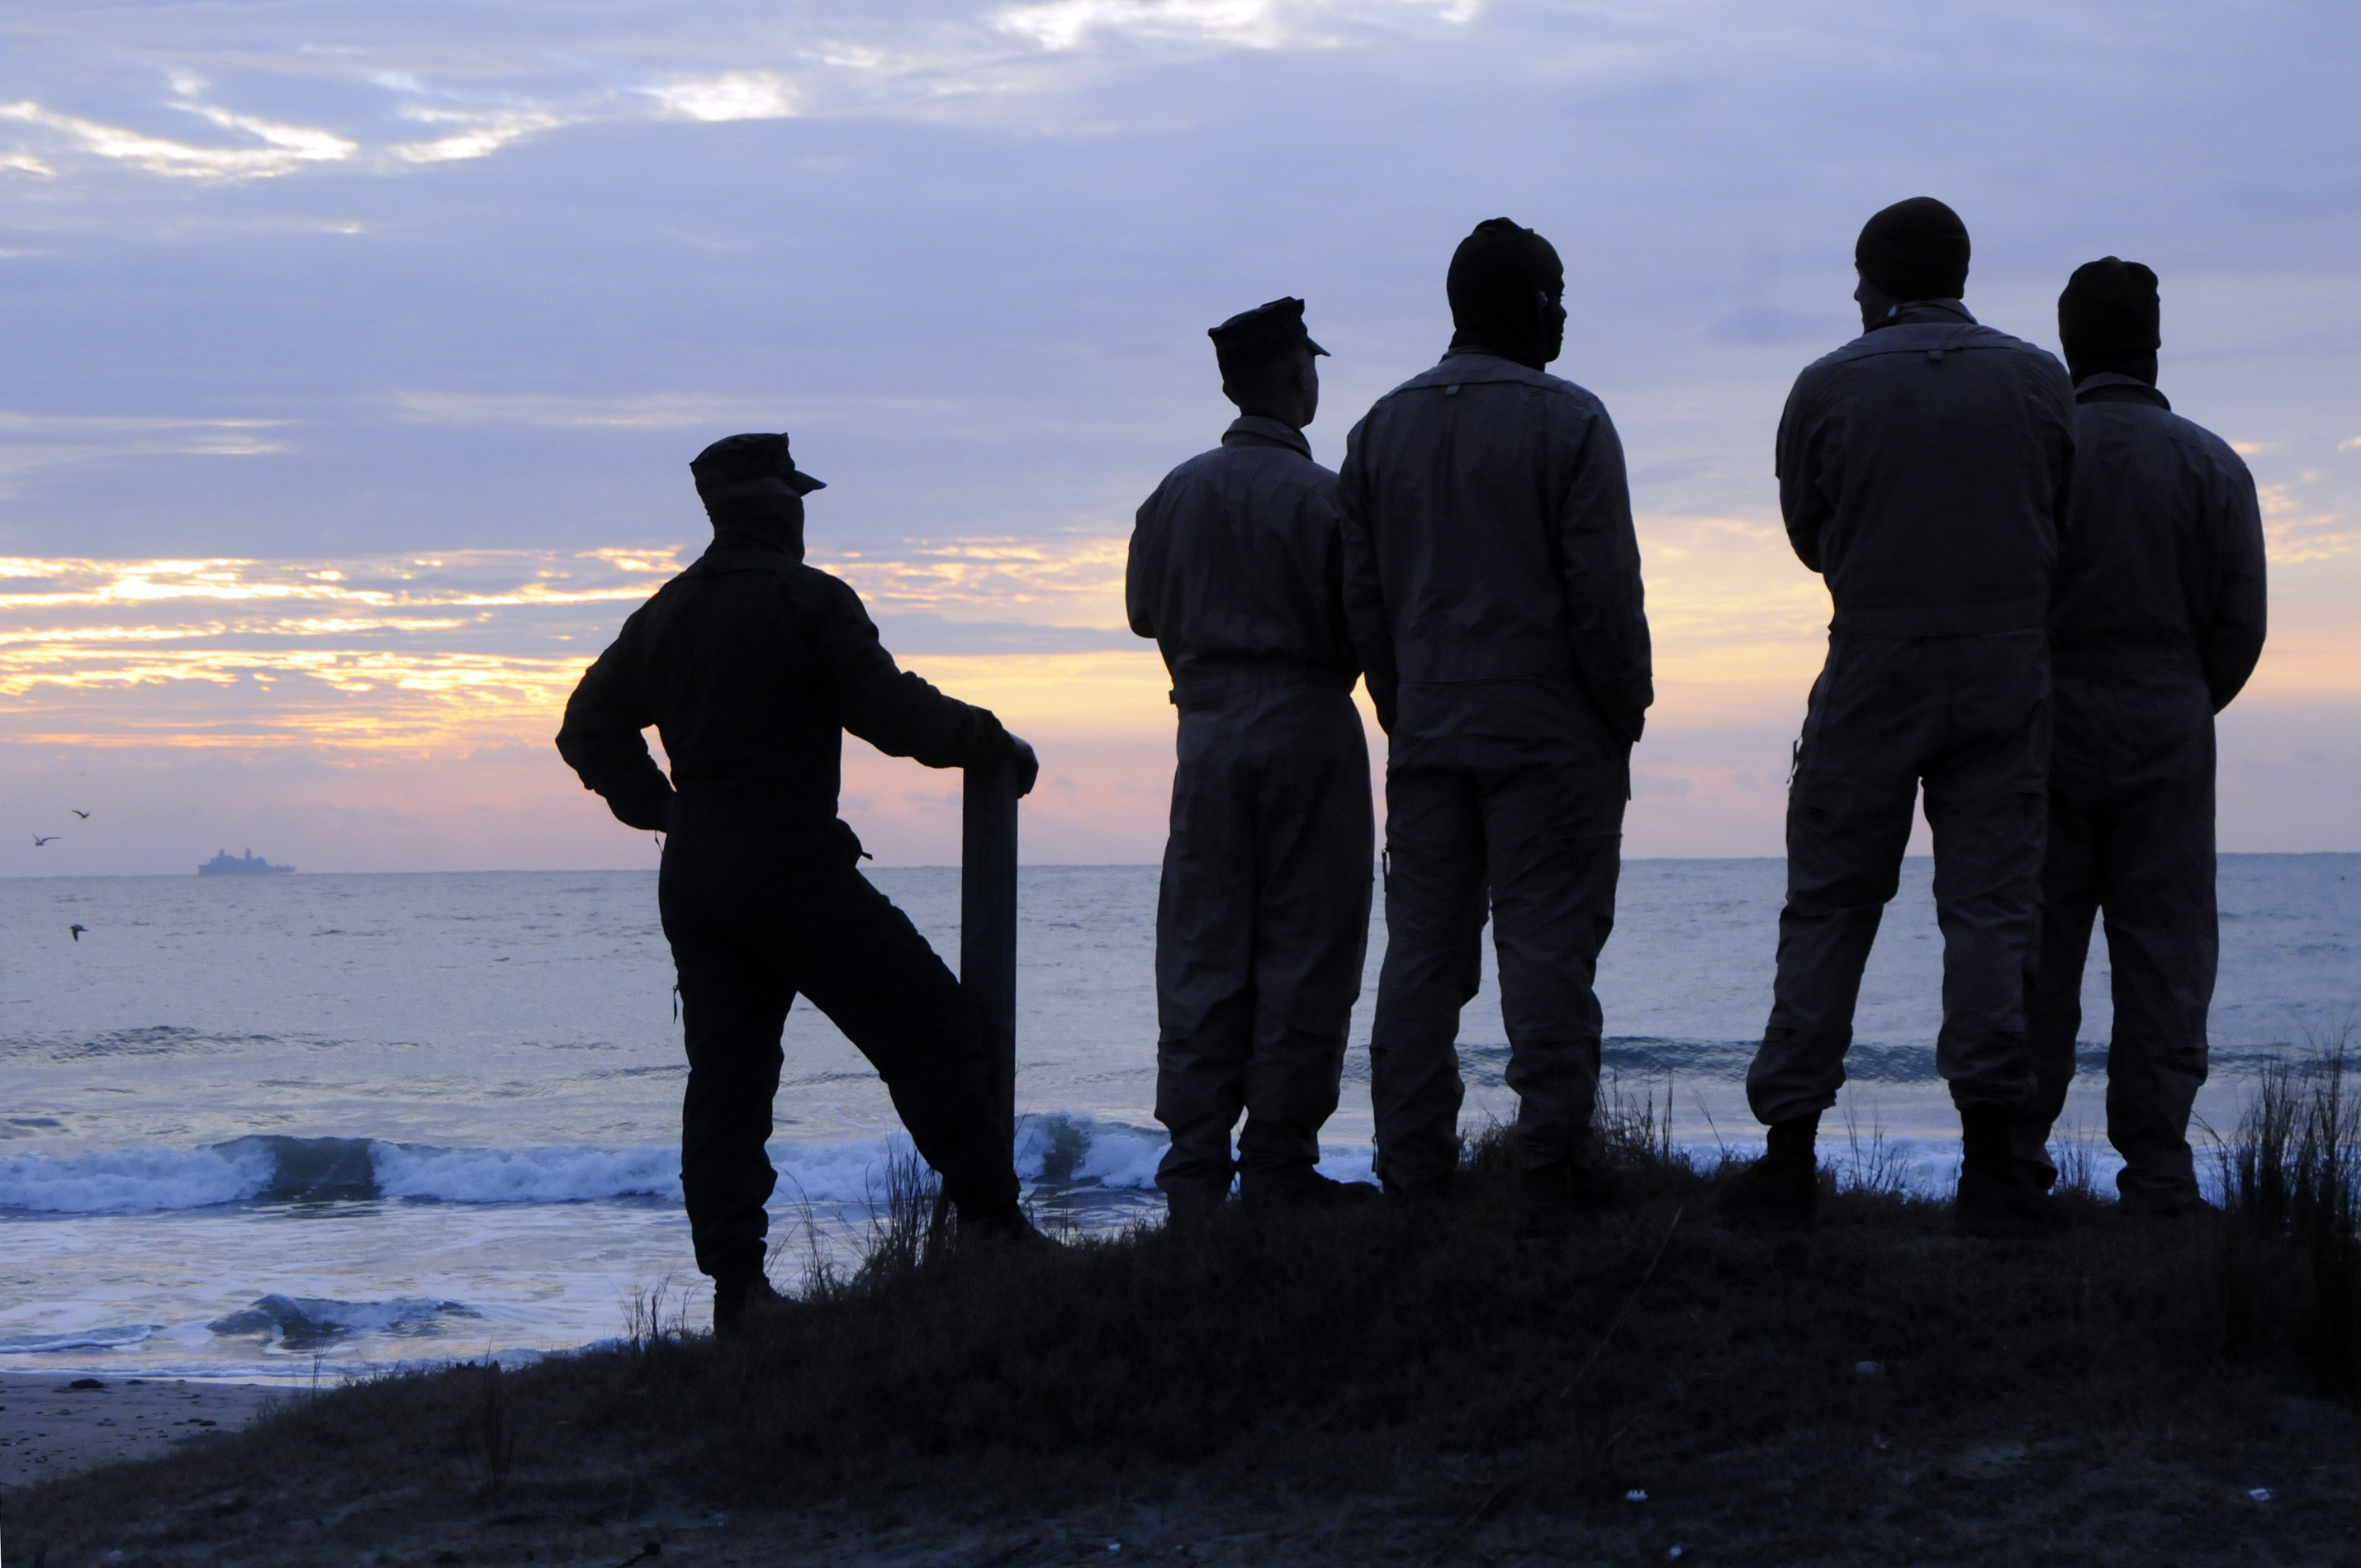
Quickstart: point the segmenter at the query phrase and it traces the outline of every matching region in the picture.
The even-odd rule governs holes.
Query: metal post
[[[1013,1144],[1017,888],[1017,802],[1012,762],[1002,761],[964,770],[961,905],[961,981],[972,1006],[986,1024],[995,1078],[995,1101]]]

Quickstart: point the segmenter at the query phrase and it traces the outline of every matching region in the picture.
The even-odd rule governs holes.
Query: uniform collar
[[[717,528],[704,557],[732,556],[742,558],[750,555],[774,554],[790,563],[801,563],[805,556],[804,543],[799,535],[793,535],[782,531],[724,525]]]
[[[1893,306],[1885,316],[1871,325],[1868,330],[1872,332],[1885,327],[1912,324],[1977,324],[1976,320],[1960,301],[1956,299],[1929,299],[1907,302]]]
[[[2169,400],[2151,383],[2120,372],[2106,371],[2092,374],[2075,383],[2074,391],[2078,403],[2091,401],[2127,401],[2147,402],[2169,411]]]
[[[1230,424],[1222,437],[1223,446],[1277,445],[1286,447],[1309,459],[1312,455],[1308,441],[1300,430],[1272,418],[1249,414],[1241,416]]]

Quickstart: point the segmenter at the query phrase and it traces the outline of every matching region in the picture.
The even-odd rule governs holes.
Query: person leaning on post
[[[1289,297],[1236,315],[1210,330],[1225,395],[1240,411],[1216,447],[1177,466],[1139,509],[1127,560],[1126,603],[1132,630],[1159,642],[1178,710],[1177,762],[1157,915],[1158,1115],[1173,1140],[1156,1178],[1176,1218],[1212,1210],[1237,1181],[1241,1202],[1334,1206],[1378,1195],[1370,1185],[1337,1182],[1318,1173],[1319,1131],[1335,1109],[1351,1012],[1359,993],[1369,913],[1374,829],[1366,739],[1350,694],[1360,669],[1345,623],[1335,476],[1312,461],[1302,432],[1318,411],[1317,345],[1304,329],[1302,302]],[[1231,1135],[1243,1109],[1246,1120],[1233,1157]]]
[[[677,970],[687,1058],[681,1176],[697,1265],[714,1282],[716,1332],[734,1334],[773,1293],[764,1274],[767,1202],[777,1179],[764,1152],[781,1068],[783,1023],[798,992],[832,1021],[877,1069],[919,1154],[941,1177],[961,1235],[1047,1245],[1024,1216],[984,1029],[950,971],[903,914],[859,873],[860,840],[838,814],[843,733],[938,769],[1013,762],[1017,794],[1031,790],[1038,760],[988,711],[953,699],[895,664],[851,587],[804,563],[805,498],[823,485],[796,468],[785,433],[744,433],[713,443],[689,465],[715,534],[705,553],[631,616],[572,694],[556,745],[566,762],[627,826],[664,832],[659,908]],[[672,768],[669,781],[650,754],[642,731],[656,727]]]
[[[1933,841],[1935,901],[1944,938],[1943,1016],[1934,1056],[1962,1120],[1963,1155],[1953,1217],[1965,1234],[2026,1233],[2053,1222],[2046,1197],[2023,1179],[2010,1155],[2010,1122],[2034,1088],[2023,1001],[2036,941],[2050,740],[2048,609],[2075,463],[2074,401],[2065,369],[2047,352],[1977,323],[1961,301],[1971,260],[1967,228],[1943,203],[1920,196],[1879,211],[1861,229],[1855,249],[1863,334],[1802,371],[1778,426],[1776,473],[1784,523],[1799,560],[1824,576],[1835,606],[1826,663],[1811,691],[1788,794],[1786,901],[1780,918],[1772,1013],[1746,1079],[1750,1107],[1769,1130],[1767,1153],[1724,1192],[1725,1213],[1777,1227],[1809,1223],[1817,1202],[1815,1133],[1842,1084],[1860,982],[1885,905],[1894,896],[1921,787]]]
[[[2154,272],[2111,256],[2076,269],[2059,302],[2059,331],[2076,393],[2077,460],[2071,512],[2050,620],[2055,709],[2039,956],[2026,1005],[2037,1089],[2012,1124],[2019,1167],[2045,1191],[2058,1178],[2046,1145],[2075,1072],[2083,972],[2095,915],[2103,910],[2114,1007],[2104,1103],[2108,1140],[2126,1162],[2115,1183],[2123,1212],[2170,1219],[2202,1211],[2186,1127],[2208,1068],[2207,1018],[2218,959],[2214,832],[2215,717],[2242,689],[2263,651],[2267,616],[2264,543],[2254,478],[2228,443],[2177,413],[2157,384],[2161,308]]]

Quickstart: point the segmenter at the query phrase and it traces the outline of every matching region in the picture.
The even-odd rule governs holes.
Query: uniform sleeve
[[[2264,647],[2267,629],[2267,593],[2265,547],[2255,484],[2244,463],[2231,455],[2213,498],[2219,570],[2212,624],[2202,630],[2201,641],[2205,673],[2215,713],[2226,707],[2247,682]]]
[[[1164,532],[1160,504],[1165,491],[1161,485],[1137,510],[1126,560],[1126,598],[1127,619],[1131,630],[1139,637],[1154,639],[1159,635],[1155,616],[1164,563]]]
[[[1349,680],[1362,674],[1363,662],[1353,641],[1345,597],[1345,571],[1338,482],[1334,476],[1323,476],[1324,482],[1304,488],[1299,505],[1300,537],[1312,543],[1309,577],[1313,591],[1320,597],[1316,623],[1325,633],[1314,654],[1314,660],[1340,672]]]
[[[852,589],[833,582],[818,650],[825,685],[834,718],[846,729],[888,755],[910,757],[931,768],[966,767],[990,762],[1010,753],[1014,742],[992,712],[951,698],[915,674],[899,670]]]
[[[1631,512],[1623,450],[1610,419],[1602,408],[1588,423],[1559,515],[1557,563],[1568,608],[1568,629],[1574,659],[1585,687],[1620,736],[1634,743],[1640,739],[1653,697],[1652,646],[1645,613],[1642,565]]]
[[[665,829],[674,789],[652,757],[642,732],[655,720],[641,697],[636,674],[639,615],[634,613],[614,643],[587,670],[568,701],[555,745],[587,787],[603,796],[616,818],[643,831]]]
[[[2048,417],[2048,439],[2054,470],[2052,516],[2055,537],[2061,550],[2070,530],[2075,467],[2077,419],[2072,380],[2064,367],[2052,356],[2043,352],[2036,357],[2037,380],[2037,400]]]
[[[1798,378],[1783,410],[1776,438],[1774,466],[1784,521],[1794,551],[1804,565],[1817,573],[1823,571],[1822,531],[1830,515],[1820,472],[1825,458],[1825,421],[1814,415],[1808,393],[1812,374]]]
[[[1345,460],[1339,473],[1338,503],[1342,566],[1341,589],[1346,622],[1381,729],[1390,734],[1395,720],[1399,690],[1398,664],[1378,561],[1374,531],[1376,498],[1372,493],[1364,454],[1364,440],[1368,422],[1366,418],[1349,433]]]

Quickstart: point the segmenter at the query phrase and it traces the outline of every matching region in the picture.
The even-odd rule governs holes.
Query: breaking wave
[[[206,1325],[214,1335],[258,1335],[293,1349],[323,1345],[355,1332],[430,1333],[444,1319],[479,1318],[481,1314],[461,1302],[423,1298],[401,1298],[380,1301],[347,1301],[333,1299],[293,1297],[275,1293],[259,1297],[248,1307],[215,1320]]]
[[[517,1148],[447,1147],[357,1138],[255,1135],[195,1149],[140,1148],[57,1156],[0,1155],[0,1212],[88,1214],[191,1210],[234,1203],[307,1203],[384,1200],[471,1204],[544,1204],[646,1197],[676,1201],[680,1198],[677,1146],[535,1146]],[[1063,1113],[1019,1119],[1018,1173],[1029,1183],[1060,1187],[1148,1188],[1168,1140],[1161,1132]],[[860,1202],[881,1191],[888,1164],[911,1151],[906,1136],[895,1135],[817,1144],[774,1143],[769,1153],[780,1174],[778,1201]]]
[[[84,1350],[121,1348],[140,1343],[149,1338],[158,1325],[133,1324],[0,1336],[0,1354],[32,1354]]]

